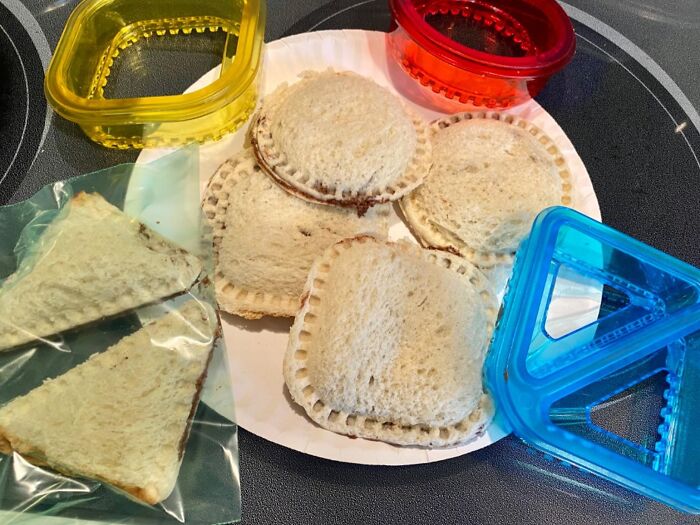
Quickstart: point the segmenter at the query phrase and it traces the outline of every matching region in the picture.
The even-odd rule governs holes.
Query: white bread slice
[[[189,289],[203,269],[198,258],[176,246],[136,220],[130,218],[97,194],[80,193],[71,200],[42,234],[36,252],[22,261],[17,271],[6,279],[0,288],[0,351],[73,328]]]
[[[553,142],[540,130],[530,123],[513,116],[497,113],[463,113],[435,121],[433,128],[434,163],[425,184],[401,201],[401,207],[410,227],[424,246],[448,250],[484,267],[510,262],[520,242],[528,233],[535,216],[550,205],[571,205],[571,178],[563,157]]]
[[[300,81],[290,86],[283,85],[265,99],[259,114],[252,127],[251,138],[260,166],[289,192],[308,200],[356,208],[360,214],[375,204],[399,199],[422,183],[429,169],[431,158],[429,128],[420,117],[409,112],[397,97],[371,80],[350,72],[327,71],[321,72],[306,72]]]
[[[280,188],[260,170],[250,149],[246,149],[223,164],[212,177],[205,194],[203,209],[212,225],[217,266],[215,280],[218,302],[222,310],[253,320],[264,315],[293,317],[299,307],[299,298],[312,263],[327,247],[344,238],[362,234],[370,234],[383,238],[387,238],[390,209],[388,205],[375,206],[361,218],[352,210],[311,203],[294,197]]]
[[[210,306],[190,299],[184,306],[146,325],[138,331],[55,379],[51,379],[22,397],[16,398],[0,409],[0,452],[5,454],[18,453],[31,463],[48,466],[64,474],[93,478],[115,486],[150,504],[155,504],[167,497],[175,486],[192,417],[196,408],[214,340],[217,318]]]
[[[331,247],[313,265],[305,288],[303,305],[295,319],[284,360],[284,377],[292,397],[316,423],[334,432],[384,441],[400,445],[449,446],[468,441],[482,433],[493,416],[493,403],[482,389],[482,366],[496,318],[497,304],[487,279],[478,269],[463,259],[444,252],[424,250],[412,245],[385,243],[368,236],[343,241]]]

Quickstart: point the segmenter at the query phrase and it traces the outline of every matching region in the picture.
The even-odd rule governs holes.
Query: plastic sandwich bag
[[[210,279],[213,269],[210,231],[199,207],[198,149],[192,145],[149,164],[125,164],[46,186],[29,200],[0,208],[0,452],[0,523],[56,525],[102,523],[154,525],[176,523],[210,525],[238,521],[241,513],[237,437],[226,353]]]

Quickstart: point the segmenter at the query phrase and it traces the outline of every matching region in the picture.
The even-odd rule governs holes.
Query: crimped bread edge
[[[295,402],[302,406],[310,418],[322,427],[341,434],[379,440],[395,444],[430,447],[445,447],[466,443],[483,435],[489,422],[493,419],[495,411],[493,402],[488,394],[484,393],[480,398],[478,408],[458,423],[443,427],[420,425],[403,425],[390,421],[381,421],[361,415],[333,409],[318,397],[314,388],[308,381],[304,362],[308,356],[302,340],[313,337],[307,319],[316,318],[314,311],[322,301],[324,281],[321,277],[323,267],[328,266],[340,254],[340,250],[349,248],[354,243],[374,242],[388,244],[403,250],[419,250],[427,260],[463,275],[466,271],[461,258],[445,252],[424,250],[404,243],[384,243],[370,236],[360,236],[340,241],[329,248],[314,263],[307,279],[301,301],[301,306],[290,332],[289,342],[284,360],[284,376],[291,395]],[[485,310],[490,321],[487,334],[490,340],[495,323],[497,312],[497,304],[487,278],[480,273],[473,275],[479,285],[478,293],[482,296],[485,292],[492,305]]]
[[[451,239],[447,238],[431,220],[427,211],[420,207],[410,194],[399,201],[399,205],[409,228],[421,245],[427,248],[443,250],[463,257],[472,263],[482,268],[491,268],[498,265],[512,265],[514,258],[514,253],[503,253],[482,251],[471,248],[463,241],[458,243]],[[561,192],[560,203],[565,206],[572,206],[572,194],[571,175],[563,155],[552,139],[538,127],[526,120],[513,115],[497,112],[485,112],[464,112],[440,118],[431,123],[431,128],[434,132],[465,120],[480,119],[492,119],[516,126],[527,131],[541,143],[545,150],[552,158],[557,167],[561,181]]]
[[[416,132],[417,140],[416,150],[406,170],[394,185],[376,189],[369,193],[349,194],[341,188],[324,188],[323,182],[288,164],[286,157],[276,144],[271,134],[271,122],[274,118],[275,110],[283,96],[294,86],[324,72],[303,72],[299,81],[291,86],[284,84],[268,96],[273,101],[265,100],[251,127],[251,141],[259,166],[286,191],[312,202],[357,208],[361,215],[371,206],[397,200],[410,193],[423,183],[430,167],[432,152],[430,137],[430,126],[400,101]],[[336,73],[350,73],[354,75],[361,76],[351,71],[339,71]]]
[[[237,286],[225,277],[218,267],[219,249],[226,221],[225,217],[229,204],[228,196],[231,191],[225,191],[235,184],[230,178],[240,176],[241,165],[250,162],[254,162],[253,158],[248,159],[243,158],[242,151],[238,156],[228,159],[218,167],[207,185],[202,202],[202,209],[213,230],[213,240],[216,268],[214,278],[217,300],[221,309],[229,313],[241,316],[246,319],[258,319],[264,316],[283,317],[294,317],[299,305],[299,298],[295,296],[289,296],[258,291],[247,290]],[[231,168],[227,172],[226,167]]]

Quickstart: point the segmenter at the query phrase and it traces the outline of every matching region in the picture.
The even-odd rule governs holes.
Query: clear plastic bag
[[[237,439],[226,353],[217,315],[213,287],[208,277],[213,269],[210,234],[199,205],[198,148],[190,146],[149,164],[122,165],[47,186],[27,201],[0,208],[0,296],[13,288],[21,277],[42,271],[52,278],[39,264],[56,247],[57,227],[50,231],[52,220],[63,226],[74,196],[98,194],[101,198],[125,213],[147,242],[164,237],[171,260],[196,256],[201,268],[194,282],[180,281],[182,290],[170,293],[179,283],[165,282],[162,288],[135,290],[136,301],[145,303],[0,351],[0,426],[4,407],[41,386],[44,381],[71,372],[71,388],[85,381],[84,399],[74,411],[76,424],[101,415],[81,415],[95,407],[104,416],[105,387],[85,379],[110,375],[104,360],[93,359],[80,367],[89,357],[107,351],[149,365],[143,368],[118,368],[120,375],[103,381],[125,385],[111,421],[118,421],[126,438],[108,433],[111,424],[75,434],[93,436],[84,443],[86,453],[101,448],[91,440],[124,440],[114,456],[116,466],[126,469],[134,459],[120,456],[130,452],[129,429],[145,427],[138,434],[154,454],[172,452],[173,443],[153,441],[173,434],[145,424],[143,414],[152,409],[148,402],[151,382],[164,409],[158,413],[172,415],[177,430],[183,419],[175,417],[185,409],[188,393],[201,391],[200,402],[186,406],[193,411],[178,444],[182,461],[174,488],[163,500],[149,505],[116,474],[117,486],[94,478],[112,480],[102,464],[97,475],[67,476],[84,459],[65,459],[76,450],[54,452],[55,442],[33,455],[0,454],[0,523],[82,524],[87,523],[152,524],[180,523],[210,525],[240,520],[240,498]],[[130,255],[117,246],[95,255],[95,265],[127,264]],[[37,421],[29,421],[25,428],[53,433],[53,428],[43,429],[56,415],[43,416],[38,393],[26,406],[37,406]],[[117,213],[86,223],[86,230],[124,226],[109,223]],[[72,430],[71,423],[56,423],[56,443]],[[91,247],[76,243],[71,254],[79,263]],[[206,369],[206,357],[210,359],[204,384],[187,381]],[[15,319],[20,314],[4,311],[0,301],[0,322]],[[149,345],[130,344],[133,336],[146,333]],[[48,391],[45,383],[41,394],[66,393],[67,386]],[[172,405],[161,392],[173,383]],[[146,392],[136,400],[130,398],[128,386],[134,384],[134,392]],[[142,270],[158,278],[160,272],[153,266]],[[150,370],[151,362],[175,366]],[[128,304],[130,300],[116,295],[114,304]],[[81,293],[90,293],[90,283],[74,280],[84,286]],[[35,464],[69,465],[57,470]],[[68,286],[61,300],[69,301],[72,289]],[[134,403],[133,418],[124,418]],[[41,296],[42,289],[26,294]],[[153,254],[143,251],[144,261]],[[191,321],[193,311],[200,321]],[[4,438],[0,428],[0,450]]]

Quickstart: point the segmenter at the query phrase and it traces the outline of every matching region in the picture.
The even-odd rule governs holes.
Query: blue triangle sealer
[[[568,208],[556,207],[543,211],[535,221],[530,235],[519,248],[485,366],[485,384],[495,399],[499,416],[507,421],[516,435],[541,451],[685,512],[700,513],[700,270]],[[607,428],[596,416],[621,394],[634,391],[655,378],[661,382],[657,404],[648,421],[633,412],[618,420],[616,428]],[[639,429],[651,424],[651,431],[641,436]]]

